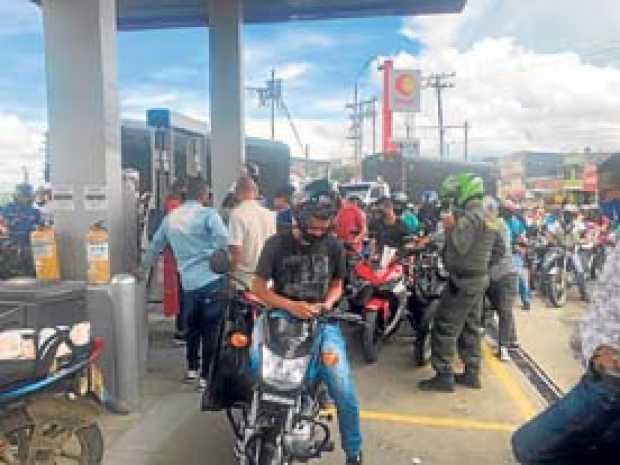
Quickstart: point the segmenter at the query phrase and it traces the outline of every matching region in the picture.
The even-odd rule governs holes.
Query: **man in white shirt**
[[[257,264],[264,245],[268,238],[276,233],[276,214],[262,206],[257,200],[258,192],[257,186],[250,177],[243,176],[236,182],[235,194],[240,203],[230,214],[229,227],[229,245],[236,277],[250,288],[255,273]]]

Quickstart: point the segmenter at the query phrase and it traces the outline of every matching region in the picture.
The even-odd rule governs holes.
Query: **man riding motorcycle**
[[[404,192],[400,192],[393,195],[392,199],[396,215],[401,218],[402,221],[405,226],[407,234],[414,234],[419,231],[420,221],[416,215],[410,207],[407,196]]]
[[[268,307],[272,308],[269,318],[311,319],[324,312],[332,311],[342,296],[344,279],[346,274],[345,252],[340,242],[329,233],[334,214],[334,207],[328,202],[319,199],[301,204],[296,213],[297,228],[292,231],[274,236],[267,241],[260,257],[251,291]],[[321,323],[319,334],[308,376],[318,378],[327,385],[330,396],[334,399],[337,409],[343,448],[347,456],[346,465],[358,465],[362,463],[361,451],[362,439],[360,428],[359,403],[347,357],[345,340],[338,325],[329,323]],[[251,366],[255,366],[259,352],[254,344],[251,357]],[[328,363],[323,359],[328,354],[337,354],[337,360]],[[273,288],[268,285],[269,280],[273,280]]]
[[[575,205],[567,204],[563,207],[560,217],[553,223],[547,227],[549,241],[567,249],[568,259],[572,261],[576,280],[582,300],[589,303],[589,296],[586,287],[585,273],[582,259],[577,246],[581,243],[581,237],[584,231],[583,227],[576,222],[579,211]]]
[[[440,191],[444,201],[453,204],[453,213],[445,218],[446,242],[444,254],[446,268],[450,274],[449,282],[442,295],[432,331],[431,342],[432,353],[431,362],[437,374],[434,378],[420,382],[418,388],[428,391],[453,392],[457,383],[476,389],[480,389],[481,337],[480,324],[485,290],[489,283],[489,268],[492,258],[501,257],[504,253],[505,246],[498,238],[496,221],[487,221],[482,205],[484,190],[483,180],[473,174],[467,173],[446,178]],[[463,374],[454,375],[452,364],[458,343],[460,358],[464,361],[465,369]]]

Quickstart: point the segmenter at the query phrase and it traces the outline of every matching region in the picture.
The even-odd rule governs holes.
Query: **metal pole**
[[[271,102],[271,137],[272,141],[275,140],[275,83],[275,71],[276,70],[272,69],[271,76],[270,92]]]
[[[469,125],[468,121],[465,121],[464,126],[464,160],[467,161],[468,159],[468,133]]]
[[[372,103],[372,138],[373,154],[376,154],[376,119],[377,121],[376,114],[376,108],[377,98],[373,96]]]
[[[444,134],[443,119],[442,100],[441,96],[442,94],[442,90],[441,85],[439,81],[439,77],[437,77],[437,90],[438,112],[438,123],[439,127],[440,147],[440,160],[443,160],[445,151],[444,143]]]
[[[360,120],[359,106],[358,99],[358,83],[356,78],[354,89],[354,115],[355,133],[354,148],[354,152],[355,174],[356,180],[360,180],[359,152],[360,150],[360,139],[361,135]]]

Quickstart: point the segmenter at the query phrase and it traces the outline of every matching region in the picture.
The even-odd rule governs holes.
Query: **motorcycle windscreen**
[[[290,359],[304,357],[311,353],[314,341],[315,325],[309,321],[305,321],[294,318],[287,315],[283,316],[270,315],[266,320],[265,331],[265,344],[272,352],[285,359]]]

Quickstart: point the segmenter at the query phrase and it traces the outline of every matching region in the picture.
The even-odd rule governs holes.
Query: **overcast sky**
[[[273,66],[285,81],[285,99],[296,120],[304,143],[310,144],[313,156],[340,158],[350,157],[353,149],[346,138],[349,121],[344,106],[352,98],[353,78],[368,57],[396,57],[397,68],[421,68],[424,73],[456,71],[455,88],[446,91],[445,110],[447,124],[460,125],[467,119],[471,126],[470,153],[481,156],[500,155],[518,150],[579,151],[588,146],[595,150],[620,150],[620,39],[616,38],[620,15],[620,3],[616,0],[561,0],[470,0],[463,15],[294,23],[246,28],[245,40],[247,85],[263,85]],[[20,166],[28,166],[38,183],[42,172],[40,147],[47,122],[45,91],[45,64],[40,10],[27,0],[0,0],[0,155],[0,192],[9,189],[20,178]],[[206,120],[208,115],[208,32],[204,29],[173,30],[124,33],[118,35],[119,87],[124,118],[143,119],[147,108],[166,107]],[[269,137],[269,112],[250,97],[247,101],[247,131],[250,136]],[[422,99],[422,114],[415,118],[419,127],[436,124],[436,108],[433,91],[425,90]],[[380,96],[380,76],[371,65],[361,80],[363,97]],[[416,135],[421,139],[422,151],[429,156],[437,156],[437,131],[419,128]],[[279,117],[276,137],[290,144],[295,154],[299,151],[287,122]],[[453,158],[462,154],[463,131],[453,130],[447,134]],[[404,134],[404,120],[396,119],[396,136]],[[366,138],[370,141],[370,126]]]

